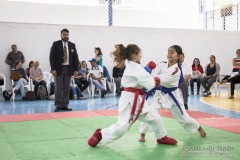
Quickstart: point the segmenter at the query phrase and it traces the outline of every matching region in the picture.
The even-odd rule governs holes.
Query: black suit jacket
[[[62,62],[63,64],[63,56],[64,52],[63,49],[63,45],[62,40],[58,40],[60,41],[55,41],[51,47],[50,56],[49,60],[50,60],[51,71],[56,69],[57,75],[61,75],[62,73],[63,67]],[[69,59],[69,66],[70,72],[69,70],[70,76],[72,76],[74,71],[78,71],[79,60],[78,57],[77,51],[74,43],[68,41]]]

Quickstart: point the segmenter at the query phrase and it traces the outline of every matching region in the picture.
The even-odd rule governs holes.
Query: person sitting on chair
[[[201,78],[201,83],[205,90],[204,90],[203,94],[204,96],[208,96],[211,95],[210,89],[214,82],[216,82],[217,78],[219,75],[220,70],[220,66],[217,62],[216,64],[216,59],[214,55],[211,55],[210,58],[210,62],[205,68],[205,76],[203,76],[202,80]]]
[[[46,91],[46,95],[47,97],[48,93],[46,85],[46,80],[45,82],[43,73],[42,69],[39,66],[39,61],[35,61],[33,64],[33,68],[30,69],[30,77],[33,81],[34,87],[35,96],[38,96],[37,93],[39,86],[40,85],[44,86],[44,87]]]
[[[88,61],[91,63],[91,67],[89,72],[92,79],[92,83],[101,91],[101,98],[104,98],[104,95],[108,93],[106,92],[105,88],[105,84],[102,82],[103,74],[103,68],[101,66],[97,65],[96,60],[97,59],[93,58],[92,59]]]
[[[16,95],[20,90],[21,95],[23,100],[25,100],[26,91],[25,90],[24,86],[28,84],[28,81],[25,70],[22,67],[22,63],[20,61],[16,61],[18,62],[15,62],[14,67],[11,72],[10,77],[14,82],[15,89],[14,92]]]
[[[116,83],[116,88],[117,96],[120,96],[121,94],[121,90],[122,92],[121,87],[121,80],[125,69],[125,65],[124,63],[122,64],[116,64],[118,65],[114,66],[113,70],[113,74],[112,75],[114,79],[115,85]]]
[[[73,80],[75,80],[75,84],[77,85],[81,92],[79,96],[81,98],[83,98],[82,92],[88,87],[90,83],[89,82],[87,79],[88,70],[86,70],[85,65],[84,68],[82,66],[87,64],[85,63],[87,62],[83,61],[81,62],[83,63],[79,62],[78,76]]]
[[[239,48],[236,52],[237,56],[236,58],[233,58],[232,62],[233,66],[232,73],[231,75],[226,75],[222,80],[220,83],[221,84],[225,83],[230,82],[230,86],[231,94],[229,98],[229,99],[233,99],[234,97],[235,84],[236,84],[240,83],[240,50]]]
[[[200,63],[200,60],[197,58],[196,57],[193,61],[192,68],[192,73],[190,81],[191,93],[192,94],[194,94],[194,82],[198,83],[197,84],[197,94],[199,94],[200,88],[201,83],[200,85],[200,83],[203,72],[204,74],[203,68]]]

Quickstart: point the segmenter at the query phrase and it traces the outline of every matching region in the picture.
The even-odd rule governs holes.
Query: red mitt
[[[152,70],[156,68],[156,63],[152,61],[151,60],[148,64],[148,67]]]
[[[102,138],[101,129],[97,129],[93,134],[91,138],[89,138],[88,143],[91,147],[95,147],[101,140]]]
[[[154,77],[155,83],[155,88],[160,86],[160,78],[158,77]]]

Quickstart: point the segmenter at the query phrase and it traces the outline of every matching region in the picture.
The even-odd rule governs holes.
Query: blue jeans
[[[15,81],[17,91],[18,90],[20,90],[21,95],[23,98],[26,94],[26,91],[24,86],[28,84],[27,80],[23,78],[21,78],[17,81]]]

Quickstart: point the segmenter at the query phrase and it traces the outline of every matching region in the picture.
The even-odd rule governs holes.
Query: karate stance
[[[160,86],[160,81],[159,77],[152,77],[140,64],[141,56],[142,58],[141,50],[138,46],[133,44],[129,44],[126,48],[121,44],[115,46],[115,50],[113,53],[114,57],[114,61],[121,65],[125,61],[126,66],[121,82],[124,89],[121,95],[119,102],[119,109],[118,107],[119,114],[117,123],[110,126],[110,127],[103,129],[97,129],[93,134],[91,138],[89,138],[88,143],[91,147],[94,147],[101,141],[102,144],[106,144],[118,139],[125,134],[125,133],[130,127],[137,119],[148,124],[152,129],[155,135],[158,144],[169,144],[173,145],[178,142],[174,139],[169,137],[162,132],[163,128],[163,124],[160,116],[157,111],[150,107],[146,101],[145,103],[145,94],[142,89],[144,88],[150,91],[152,88]]]
[[[160,77],[161,82],[161,86],[157,88],[156,88],[152,90],[156,90],[151,107],[155,109],[157,113],[161,108],[168,108],[168,109],[172,114],[177,121],[181,124],[186,131],[193,134],[194,133],[198,131],[200,133],[201,137],[205,137],[206,135],[205,131],[202,128],[193,118],[189,116],[185,109],[182,98],[180,97],[180,93],[178,87],[181,83],[183,80],[182,72],[178,61],[180,57],[182,54],[182,48],[177,45],[173,45],[175,46],[171,46],[168,50],[168,56],[167,54],[168,63],[166,62],[161,62],[158,66],[155,71],[155,76]],[[150,128],[149,124],[145,123],[142,123],[139,129],[139,130],[141,134],[139,141],[144,143],[145,139],[145,135],[149,128]],[[162,129],[163,135],[167,135],[167,133],[164,127],[163,125],[163,131]]]

